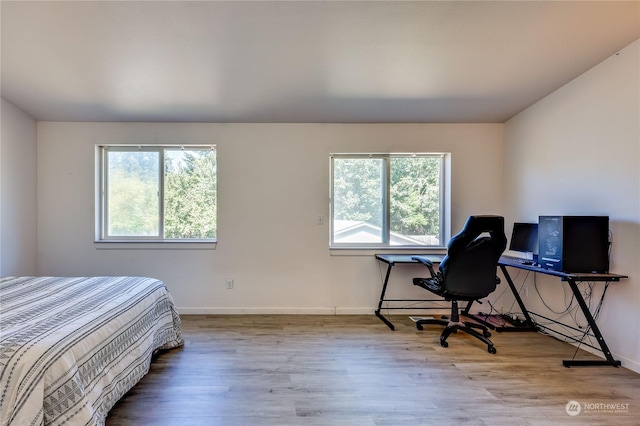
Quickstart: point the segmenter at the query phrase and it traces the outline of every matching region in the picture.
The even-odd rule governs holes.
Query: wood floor
[[[494,355],[488,353],[484,344],[463,333],[451,335],[448,348],[441,347],[438,342],[441,326],[427,326],[419,332],[409,318],[393,315],[396,331],[391,331],[374,316],[203,316],[183,316],[184,347],[159,354],[153,361],[149,374],[113,408],[107,420],[107,426],[156,425],[350,425],[509,425],[640,425],[640,375],[623,368],[605,367],[562,367],[562,359],[573,358],[575,347],[536,333],[494,333],[492,337],[498,352]],[[577,401],[582,411],[574,417],[566,413],[568,401]],[[577,358],[595,357],[581,351]]]

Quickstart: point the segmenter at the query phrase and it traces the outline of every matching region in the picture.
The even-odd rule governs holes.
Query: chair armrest
[[[415,260],[424,265],[429,269],[431,276],[431,278],[436,278],[437,276],[433,268],[433,262],[431,261],[427,258],[420,256],[412,256],[412,259]]]

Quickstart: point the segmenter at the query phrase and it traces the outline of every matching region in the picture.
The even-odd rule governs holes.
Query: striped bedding
[[[5,425],[103,425],[109,409],[148,372],[152,355],[156,350],[173,348],[183,344],[180,328],[180,320],[170,295],[163,282],[151,278],[137,277],[20,277],[0,279],[0,424]]]

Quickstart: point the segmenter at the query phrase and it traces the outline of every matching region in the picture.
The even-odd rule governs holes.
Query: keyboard
[[[521,258],[519,257],[505,256],[503,257],[511,262],[526,265],[535,265],[535,262],[532,260]]]

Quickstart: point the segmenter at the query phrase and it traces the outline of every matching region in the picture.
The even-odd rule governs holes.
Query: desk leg
[[[393,263],[389,263],[388,266],[383,284],[382,290],[377,310],[375,311],[375,315],[383,321],[391,330],[395,330],[394,325],[385,317],[381,314],[381,310],[385,295],[390,275],[391,270],[393,266]]]
[[[614,359],[584,299],[581,294],[576,282],[572,279],[566,279],[589,325],[600,346],[602,351],[606,358],[606,360],[563,360],[563,366],[567,367],[576,366],[598,366],[607,365],[617,367],[621,365],[620,361]]]
[[[525,322],[526,326],[535,328],[535,325],[530,316],[529,313],[524,304],[515,285],[512,280],[505,266],[501,265],[500,267],[516,300],[519,306],[521,311],[525,318]]]

